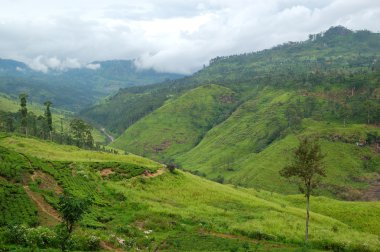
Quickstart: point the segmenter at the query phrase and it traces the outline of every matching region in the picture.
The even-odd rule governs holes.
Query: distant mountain
[[[46,73],[35,71],[30,68],[24,63],[12,60],[0,59],[0,92],[15,96],[23,92],[29,93],[30,99],[41,103],[47,100],[51,100],[55,106],[57,106],[72,110],[76,110],[90,105],[99,99],[115,92],[122,88],[139,85],[145,85],[170,79],[174,79],[183,77],[183,75],[168,73],[159,73],[152,70],[145,70],[137,69],[132,60],[118,60],[94,62],[82,68],[63,71],[50,71]]]
[[[354,32],[342,27],[332,27],[328,31],[310,36],[306,42],[291,42],[263,51],[212,59],[209,66],[189,77],[147,86],[126,88],[103,103],[85,110],[80,114],[116,133],[126,129],[111,145],[138,154],[166,162],[174,162],[186,169],[215,180],[246,186],[252,186],[268,190],[295,193],[298,189],[279,176],[279,170],[286,165],[299,137],[310,135],[320,137],[323,150],[327,153],[326,165],[329,175],[321,193],[348,199],[362,199],[369,184],[375,183],[380,169],[380,129],[380,34],[363,31]],[[227,109],[225,102],[226,97],[230,97]],[[214,97],[205,99],[200,102],[198,97]]]

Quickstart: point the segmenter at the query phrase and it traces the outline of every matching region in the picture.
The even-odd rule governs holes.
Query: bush
[[[170,173],[174,173],[175,169],[176,169],[176,165],[174,164],[168,164],[167,167],[169,169]]]

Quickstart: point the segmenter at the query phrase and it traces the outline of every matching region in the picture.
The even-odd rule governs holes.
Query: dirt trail
[[[163,174],[165,172],[165,168],[160,168],[162,169],[158,169],[156,172],[152,173],[148,172],[150,171],[146,171],[142,174],[146,177],[156,177]]]
[[[42,196],[30,190],[29,186],[25,185],[23,187],[25,191],[28,195],[36,204],[39,209],[46,214],[58,221],[62,221],[61,220],[59,213],[50,205],[44,200]]]

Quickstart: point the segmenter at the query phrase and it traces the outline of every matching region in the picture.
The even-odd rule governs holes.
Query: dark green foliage
[[[67,248],[68,244],[67,244],[71,236],[74,229],[74,225],[83,218],[84,214],[89,211],[89,208],[92,203],[91,198],[77,198],[68,194],[64,194],[59,197],[58,209],[60,213],[62,218],[62,222],[57,228],[57,233],[61,249],[64,252]]]
[[[33,203],[29,198],[22,187],[22,186],[4,181],[0,179],[0,226],[6,226],[20,224],[24,224],[30,226],[36,226],[38,223],[38,219],[36,206]]]
[[[21,182],[23,173],[31,169],[27,160],[22,155],[0,146],[0,175],[3,176],[8,179],[13,180],[17,182]]]
[[[23,132],[23,133],[27,135],[28,130],[27,126],[27,101],[28,95],[26,94],[21,94],[19,95],[20,101],[20,107],[21,121],[21,125]]]
[[[52,123],[52,115],[50,110],[50,106],[52,105],[51,101],[48,101],[44,102],[45,107],[46,105],[45,116],[47,123],[48,128],[50,132],[53,130]]]
[[[171,173],[175,173],[174,172],[176,168],[176,165],[172,163],[171,163],[167,165],[167,167]]]
[[[93,148],[94,144],[94,142],[91,131],[92,131],[93,127],[82,120],[76,118],[70,121],[70,132],[75,142],[78,147]]]

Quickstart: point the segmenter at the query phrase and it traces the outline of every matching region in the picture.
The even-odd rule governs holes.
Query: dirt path
[[[30,190],[29,186],[25,185],[23,187],[25,191],[28,195],[36,204],[40,211],[41,211],[51,217],[57,221],[61,221],[61,219],[59,213],[50,205],[44,200],[42,196]]]
[[[151,177],[149,178],[154,177],[156,177],[163,174],[166,170],[165,168],[160,168],[162,169],[158,169],[156,172],[152,173],[151,173],[147,171],[142,174],[146,177]]]

